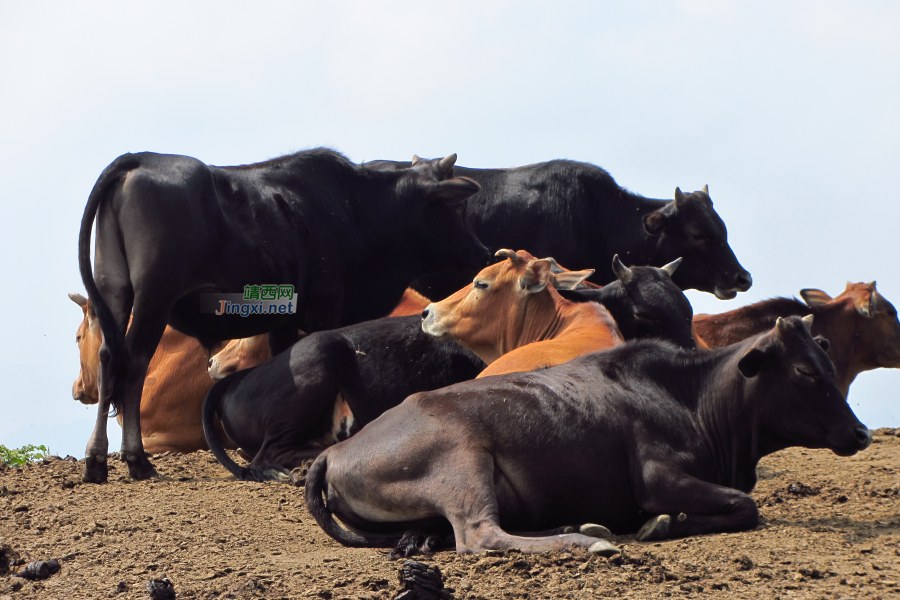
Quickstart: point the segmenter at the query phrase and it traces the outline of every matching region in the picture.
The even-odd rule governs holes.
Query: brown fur
[[[900,326],[893,306],[875,289],[875,283],[848,283],[844,291],[834,299],[821,290],[808,289],[801,292],[808,305],[794,299],[774,298],[720,314],[701,314],[693,316],[695,332],[712,348],[730,345],[769,329],[777,317],[813,315],[812,335],[824,337],[830,341],[828,353],[836,368],[835,381],[845,397],[853,380],[859,373],[881,367],[900,368]]]
[[[429,308],[430,333],[441,333],[473,351],[489,365],[478,377],[521,371],[527,371],[561,364],[581,355],[611,348],[623,344],[623,339],[614,321],[605,308],[596,303],[575,303],[562,298],[553,287],[554,276],[550,274],[546,259],[538,260],[521,249],[515,255],[480,272],[474,281],[488,283],[488,289],[478,289],[472,284]]]

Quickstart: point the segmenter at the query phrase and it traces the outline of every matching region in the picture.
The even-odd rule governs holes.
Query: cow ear
[[[834,300],[828,294],[821,290],[815,289],[801,289],[800,294],[805,303],[811,308],[822,306]]]
[[[529,262],[525,269],[525,273],[520,277],[520,284],[522,289],[529,293],[537,293],[545,289],[550,280],[552,263],[547,259],[534,259]]]
[[[458,177],[438,182],[430,182],[425,185],[425,197],[431,201],[440,201],[450,205],[460,203],[476,193],[481,189],[480,185],[472,179],[465,177]]]
[[[865,318],[873,318],[875,315],[875,294],[870,290],[867,294],[854,300],[855,307],[858,313]]]
[[[659,209],[643,216],[643,223],[645,231],[650,235],[655,236],[660,235],[666,228],[668,224],[668,216],[663,211],[663,209]]]
[[[828,339],[818,336],[813,339],[822,349],[823,351],[827,352],[830,346]]]
[[[579,271],[565,271],[551,275],[551,280],[555,289],[571,290],[576,288],[586,279],[594,273],[594,269]]]
[[[745,378],[751,378],[756,376],[762,369],[766,360],[766,352],[757,348],[750,348],[740,360],[738,366],[741,373]]]

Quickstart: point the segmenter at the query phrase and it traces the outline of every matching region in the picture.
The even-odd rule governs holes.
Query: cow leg
[[[88,442],[85,453],[85,464],[82,477],[85,483],[105,483],[108,478],[108,439],[107,428],[112,392],[110,384],[110,357],[105,338],[101,343],[99,350],[100,363],[98,377],[98,392],[99,396],[97,418],[93,432]],[[120,330],[124,332],[127,326],[131,302],[130,291],[123,285],[118,294],[107,292],[104,296]],[[125,374],[119,373],[119,378]]]
[[[749,530],[758,525],[758,510],[754,501],[749,495],[734,489],[702,481],[682,473],[672,471],[671,466],[659,465],[650,469],[646,484],[645,498],[637,498],[642,510],[657,516],[649,520],[637,534],[638,541],[648,541],[689,536],[717,532]]]
[[[543,536],[513,535],[502,530],[499,524],[499,508],[495,484],[493,480],[494,472],[493,458],[486,454],[477,459],[478,464],[460,472],[467,473],[466,485],[445,496],[443,502],[445,513],[454,530],[457,552],[461,554],[480,553],[489,550],[505,550],[514,549],[527,553],[539,553],[569,549],[572,545],[586,549],[592,548],[601,555],[608,556],[619,553],[618,549],[603,540],[578,533],[567,533]]]
[[[136,301],[133,321],[126,336],[126,345],[129,351],[129,365],[123,397],[122,411],[123,415],[123,432],[121,457],[128,465],[129,476],[136,480],[146,479],[157,474],[146,455],[143,445],[140,420],[140,403],[145,379],[150,361],[165,330],[167,311],[158,311],[155,315],[151,316],[145,306],[141,306],[140,301]]]
[[[297,328],[293,325],[279,327],[268,333],[268,341],[271,354],[273,357],[288,349],[296,343],[300,338]]]

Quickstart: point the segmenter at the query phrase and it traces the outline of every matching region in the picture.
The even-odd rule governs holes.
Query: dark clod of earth
[[[40,580],[47,579],[61,570],[60,562],[55,558],[48,561],[36,561],[28,563],[21,571],[12,576],[29,580]]]
[[[167,578],[163,578],[161,579],[151,579],[146,585],[147,591],[151,600],[175,600],[176,596],[173,583]]]
[[[444,587],[441,571],[437,566],[431,567],[417,561],[406,561],[398,574],[398,579],[403,587],[401,592],[393,600],[446,600],[451,598],[454,590]]]

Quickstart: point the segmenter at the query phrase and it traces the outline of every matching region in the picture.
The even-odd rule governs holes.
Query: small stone
[[[600,540],[589,547],[587,551],[591,554],[596,554],[605,557],[610,557],[621,553],[621,550],[606,540]]]
[[[598,524],[589,523],[581,526],[580,529],[580,533],[589,537],[604,539],[609,539],[613,536],[608,528]]]

